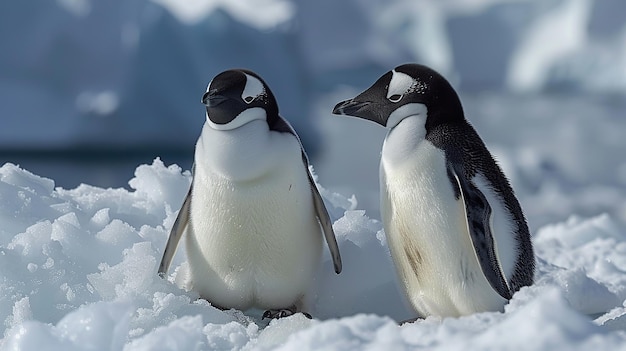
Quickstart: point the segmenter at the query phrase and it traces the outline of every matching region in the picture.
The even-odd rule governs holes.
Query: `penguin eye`
[[[400,101],[402,98],[404,96],[399,94],[395,94],[388,97],[388,100],[394,103],[396,103]]]
[[[253,100],[254,102],[254,97],[252,96],[248,96],[244,98],[244,102],[247,102],[245,103],[250,104]]]

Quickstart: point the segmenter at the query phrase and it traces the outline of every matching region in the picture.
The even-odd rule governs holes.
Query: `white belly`
[[[197,160],[192,200],[190,225],[186,237],[187,251],[192,289],[213,304],[223,308],[235,308],[243,310],[253,307],[264,309],[286,308],[298,303],[308,288],[318,267],[321,253],[322,235],[314,210],[306,169],[302,164],[299,144],[293,136],[284,135],[285,139],[280,141],[277,149],[267,150],[274,163],[256,178],[243,180],[228,179],[213,172],[210,168],[199,165]],[[265,153],[259,152],[261,158]]]
[[[381,165],[381,210],[387,238],[398,276],[408,299],[419,315],[456,316],[491,310],[501,310],[506,302],[490,286],[481,270],[468,234],[464,208],[460,200],[455,200],[453,189],[447,175],[444,153],[429,142],[424,140],[399,160],[398,155],[386,158],[384,150]]]

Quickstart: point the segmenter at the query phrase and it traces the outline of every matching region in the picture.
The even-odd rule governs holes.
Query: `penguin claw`
[[[267,310],[263,313],[262,320],[267,319],[265,318],[272,319],[277,319],[287,317],[293,315],[298,312],[294,311],[296,310],[288,309],[278,309],[274,310]],[[309,319],[312,319],[312,317],[309,313],[305,312],[301,312],[303,315]]]
[[[408,324],[413,323],[417,321],[423,319],[419,317],[414,317],[416,318],[413,318],[401,321],[399,324],[400,325]]]
[[[267,319],[265,318],[273,319],[277,319],[287,317],[292,315],[296,312],[295,311],[288,309],[279,309],[275,310],[267,310],[263,313],[262,320]]]

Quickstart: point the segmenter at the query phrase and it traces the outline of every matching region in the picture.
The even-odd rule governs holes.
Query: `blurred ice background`
[[[469,120],[473,123],[511,179],[530,220],[531,229],[577,214],[588,216],[606,212],[626,222],[626,2],[619,0],[342,0],[112,0],[0,1],[0,165],[10,161],[42,176],[54,179],[58,187],[73,188],[82,183],[103,187],[126,187],[138,164],[149,163],[156,157],[190,170],[193,148],[205,116],[200,99],[210,78],[226,68],[247,67],[264,77],[278,98],[282,114],[290,120],[299,133],[323,184],[331,190],[358,196],[359,207],[378,219],[378,158],[385,130],[361,121],[331,116],[333,104],[360,91],[388,70],[404,62],[420,62],[441,71],[459,91]]]
[[[624,349],[626,322],[625,293],[626,211],[626,3],[622,0],[129,0],[32,0],[0,2],[0,264],[1,268],[0,321],[6,327],[0,348],[55,349],[134,349],[176,348],[269,349],[288,338],[283,349],[409,348],[450,349],[522,348],[537,350],[570,349]],[[285,117],[290,120],[304,141],[330,208],[346,265],[341,277],[322,269],[316,314],[326,322],[286,318],[264,328],[216,310],[152,274],[176,210],[190,179],[173,162],[188,170],[205,114],[200,98],[213,75],[234,66],[255,69],[272,87]],[[538,283],[517,293],[504,313],[487,313],[441,321],[428,320],[398,328],[392,318],[405,319],[381,230],[378,202],[378,161],[385,130],[364,121],[330,115],[334,104],[359,92],[388,70],[404,62],[420,62],[441,71],[459,92],[468,117],[509,176],[529,220],[538,259]],[[12,162],[46,179],[17,168]]]

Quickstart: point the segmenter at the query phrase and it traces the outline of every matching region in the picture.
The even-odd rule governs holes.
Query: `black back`
[[[510,278],[510,288],[514,292],[524,286],[531,285],[534,279],[535,260],[528,226],[521,207],[508,180],[474,129],[467,121],[463,120],[462,122],[439,124],[431,127],[427,132],[426,139],[438,148],[444,151],[446,158],[465,179],[471,179],[478,173],[484,176],[492,187],[493,191],[502,198],[504,205],[513,218],[514,226],[514,233],[517,244],[517,259],[513,274]],[[453,187],[456,189],[456,182]]]

